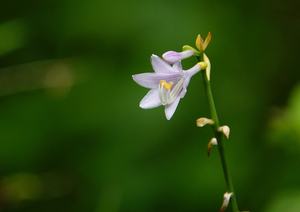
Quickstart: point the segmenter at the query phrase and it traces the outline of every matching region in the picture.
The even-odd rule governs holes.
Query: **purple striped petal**
[[[184,77],[187,78],[189,77],[190,78],[201,70],[199,63],[197,63],[197,64],[188,70],[184,71]]]
[[[177,72],[179,72],[183,77],[184,73],[182,67],[181,62],[177,62],[173,65],[173,69]]]
[[[162,57],[164,60],[170,64],[173,64],[187,58],[192,56],[194,53],[194,51],[192,50],[186,50],[182,52],[169,51],[163,54]]]
[[[157,88],[161,80],[164,80],[169,83],[172,81],[174,82],[178,81],[178,79],[182,77],[182,75],[178,73],[172,74],[166,74],[148,73],[144,73],[142,74],[132,75],[134,81],[138,84],[144,87],[152,89]]]
[[[191,77],[188,77],[184,79],[183,88],[183,89],[186,93],[187,89],[187,88],[189,84]]]
[[[156,55],[153,54],[151,57],[151,63],[153,68],[156,73],[161,73],[170,74],[174,73],[174,71],[172,67],[166,62],[162,59]]]
[[[178,95],[176,99],[170,104],[165,105],[165,113],[167,120],[170,120],[175,112],[176,109],[180,100],[180,96]]]

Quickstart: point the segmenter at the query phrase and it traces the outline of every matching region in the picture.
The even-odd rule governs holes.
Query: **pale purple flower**
[[[192,56],[194,53],[194,51],[192,50],[186,50],[182,52],[169,51],[163,54],[162,57],[164,60],[170,64],[175,64],[175,63]]]
[[[187,87],[189,83],[192,76],[201,70],[200,63],[196,64],[195,66],[190,69],[186,71],[183,70],[180,61],[171,66],[166,62],[156,55],[151,55],[151,63],[155,72],[156,73],[146,73],[134,75],[132,76],[134,81],[138,84],[144,87],[151,89],[144,98],[140,101],[140,107],[144,109],[149,109],[157,107],[161,105],[165,105],[165,114],[167,119],[170,120],[174,113],[176,109],[180,99],[184,97],[187,91]]]

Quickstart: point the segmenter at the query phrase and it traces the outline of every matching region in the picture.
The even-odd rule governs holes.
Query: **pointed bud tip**
[[[205,50],[210,42],[211,40],[211,33],[209,32],[202,46],[203,50]]]

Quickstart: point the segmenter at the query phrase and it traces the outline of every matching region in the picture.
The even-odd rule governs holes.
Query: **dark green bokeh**
[[[210,157],[206,157],[206,147],[213,134],[210,128],[196,128],[195,121],[198,117],[210,117],[205,97],[200,74],[192,77],[187,94],[181,101],[173,118],[169,122],[165,119],[163,107],[146,111],[137,106],[147,91],[132,80],[132,74],[152,72],[149,57],[153,54],[161,55],[168,50],[180,51],[183,45],[194,45],[197,33],[205,37],[210,30],[212,34],[212,40],[206,52],[212,63],[212,88],[221,124],[229,125],[231,129],[230,139],[226,143],[227,156],[240,209],[255,211],[299,211],[300,174],[298,162],[300,154],[299,118],[299,68],[300,24],[299,1],[225,1],[131,0],[127,1],[113,0],[108,1],[84,0],[0,1],[0,99],[0,211],[80,211],[107,212],[168,212],[219,211],[226,188],[217,148],[213,148]],[[190,59],[183,62],[184,70],[192,67],[197,60]]]

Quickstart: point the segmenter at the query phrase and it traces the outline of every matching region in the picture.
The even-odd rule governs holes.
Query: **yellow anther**
[[[172,88],[173,84],[172,80],[169,84],[164,80],[161,80],[160,82],[160,86],[162,86],[162,83],[164,87],[168,90],[170,90]]]

